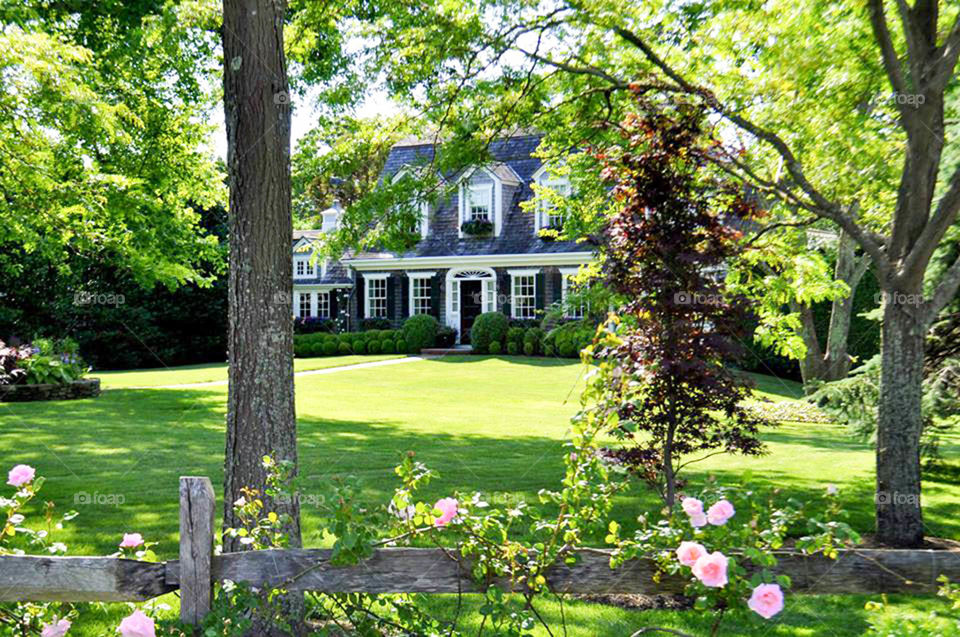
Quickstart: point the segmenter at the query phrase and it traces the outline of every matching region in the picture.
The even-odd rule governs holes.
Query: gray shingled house
[[[429,313],[458,332],[458,341],[467,343],[472,322],[481,312],[500,311],[515,319],[532,319],[549,304],[562,301],[568,289],[568,278],[594,256],[583,244],[540,237],[540,229],[557,226],[559,221],[546,206],[534,213],[521,210],[520,202],[533,198],[532,182],[569,194],[569,182],[550,175],[532,154],[539,144],[539,136],[525,135],[498,140],[491,145],[492,164],[467,168],[448,178],[454,187],[454,194],[433,205],[421,205],[420,241],[405,253],[355,253],[336,263],[312,260],[316,237],[336,226],[340,209],[335,207],[325,211],[322,229],[295,232],[293,246],[294,287],[293,310],[295,317],[338,318],[353,330],[365,318],[384,318],[397,325],[413,314]],[[434,147],[430,142],[412,141],[395,144],[389,155],[381,178],[390,179],[432,158]]]

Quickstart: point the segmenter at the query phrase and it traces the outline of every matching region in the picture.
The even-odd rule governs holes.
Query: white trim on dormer
[[[549,169],[547,164],[542,164],[532,176],[532,182],[541,188],[550,188],[554,190],[565,190],[562,196],[569,197],[572,191],[569,177],[564,175],[558,176],[552,174]],[[549,211],[545,202],[538,199],[534,213],[535,217],[534,222],[534,234],[538,235],[540,230],[544,229],[549,227]]]
[[[461,226],[464,222],[469,220],[467,216],[467,198],[465,194],[466,190],[470,185],[470,178],[478,171],[483,171],[493,182],[490,190],[492,213],[492,221],[494,225],[494,236],[500,236],[503,223],[503,183],[500,177],[492,170],[484,166],[476,166],[467,169],[457,180],[458,188],[458,238],[465,238]]]

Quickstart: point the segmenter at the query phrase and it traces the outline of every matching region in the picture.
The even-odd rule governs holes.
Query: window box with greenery
[[[472,236],[486,236],[492,234],[494,229],[494,225],[491,221],[482,219],[476,219],[463,222],[461,225],[461,230],[464,234]]]

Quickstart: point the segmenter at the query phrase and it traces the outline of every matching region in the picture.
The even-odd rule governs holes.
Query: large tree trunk
[[[292,343],[291,294],[292,289],[290,159],[290,114],[282,34],[284,5],[270,0],[224,0],[223,40],[224,60],[224,98],[227,134],[230,196],[229,351],[229,373],[224,500],[224,527],[238,526],[232,507],[244,486],[264,490],[266,474],[261,462],[264,456],[297,462]],[[301,546],[298,499],[286,498],[279,502],[265,501],[270,510],[291,515],[292,522],[285,528],[292,546]],[[231,551],[243,548],[236,540],[224,537],[224,550]]]
[[[918,308],[907,296],[887,296],[885,301],[882,334],[882,369],[877,434],[877,477],[876,520],[878,540],[897,547],[919,546],[923,541],[923,522],[920,501],[921,486],[920,471],[920,439],[922,427],[921,403],[923,374],[925,323]]]

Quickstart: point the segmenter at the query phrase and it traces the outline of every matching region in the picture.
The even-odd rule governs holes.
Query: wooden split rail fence
[[[215,497],[211,483],[206,477],[181,477],[180,482],[180,559],[159,563],[104,557],[0,556],[0,601],[143,601],[180,589],[181,620],[196,625],[210,609],[214,581],[231,580],[262,588],[283,584],[292,591],[389,593],[452,593],[477,591],[468,569],[440,549],[381,548],[369,559],[357,565],[331,566],[329,550],[289,549],[213,554]],[[960,581],[960,550],[842,550],[837,560],[785,552],[779,555],[778,572],[791,576],[793,593],[850,594],[907,592],[928,593],[935,591],[940,574]],[[654,583],[655,565],[650,559],[635,559],[611,571],[608,550],[584,550],[575,566],[557,565],[546,574],[552,591],[585,594],[628,593],[681,593],[687,579],[667,576]]]

